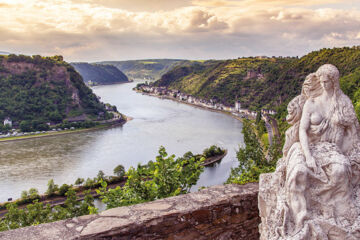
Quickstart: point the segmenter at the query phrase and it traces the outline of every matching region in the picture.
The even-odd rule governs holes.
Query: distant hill
[[[173,59],[149,59],[147,60],[140,60],[118,61],[110,61],[100,62],[97,64],[108,64],[112,65],[116,67],[126,74],[129,78],[134,79],[156,80],[160,78],[163,74],[170,70],[173,66],[185,60]]]
[[[74,70],[78,71],[88,85],[91,81],[92,84],[99,85],[111,84],[128,82],[129,81],[127,76],[121,71],[117,68],[111,65],[90,64],[88,63],[71,63],[71,65],[76,69]]]
[[[1,51],[0,50],[0,55],[9,55],[10,53],[9,52]]]
[[[70,64],[64,62],[61,56],[50,57],[15,55],[12,54],[7,56],[0,56],[0,123],[4,118],[9,117],[16,122],[27,120],[36,121],[41,123],[50,122],[60,122],[65,119],[77,117],[80,119],[102,119],[106,117],[107,113],[105,106],[92,91],[92,90],[85,85],[81,77]]]
[[[302,84],[306,76],[310,73],[316,71],[319,66],[326,63],[331,63],[338,67],[341,74],[341,86],[343,90],[352,100],[357,112],[360,117],[360,47],[350,47],[327,49],[312,52],[300,58],[242,58],[230,60],[197,62],[184,62],[178,65],[173,68],[154,83],[157,86],[164,86],[207,99],[214,98],[226,104],[233,104],[237,97],[242,103],[242,106],[249,108],[256,109],[264,107],[273,108],[284,109],[289,101],[294,97],[300,93]]]

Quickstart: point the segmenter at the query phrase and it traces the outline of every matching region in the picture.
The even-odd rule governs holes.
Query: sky
[[[122,60],[160,58],[193,59],[226,59],[250,56],[302,56],[312,51],[327,48],[360,45],[360,0],[0,0],[0,50],[17,54],[63,55],[66,61],[84,61],[91,62],[107,60]]]

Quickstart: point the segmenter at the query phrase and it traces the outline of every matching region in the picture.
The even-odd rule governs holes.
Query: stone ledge
[[[52,239],[164,239],[174,240],[183,239],[259,239],[258,226],[260,222],[258,210],[258,183],[250,183],[245,185],[237,185],[233,184],[213,186],[197,192],[136,205],[111,209],[96,215],[89,215],[61,221],[18,229],[0,233],[0,239],[9,240],[26,239],[30,240],[35,239],[45,240]]]

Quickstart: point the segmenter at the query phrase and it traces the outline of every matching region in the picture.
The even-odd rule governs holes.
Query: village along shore
[[[236,101],[234,106],[228,106],[218,102],[214,99],[207,100],[195,97],[189,94],[183,93],[178,90],[174,90],[163,87],[157,87],[146,84],[139,84],[133,89],[138,92],[146,95],[153,96],[163,99],[167,99],[194,106],[209,110],[227,114],[241,121],[245,118],[246,119],[256,119],[258,113],[256,111],[252,111],[248,109],[241,108],[241,103],[238,101]],[[272,116],[276,114],[276,110],[262,109],[260,114],[265,122],[270,124],[273,129],[274,129],[275,133],[278,132],[277,128],[277,124],[274,125]]]

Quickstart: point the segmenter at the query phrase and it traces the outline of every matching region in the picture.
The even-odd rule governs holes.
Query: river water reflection
[[[224,183],[230,172],[230,168],[237,165],[236,154],[235,150],[243,143],[241,122],[224,114],[209,111],[176,102],[143,95],[131,90],[137,83],[129,83],[117,85],[99,86],[93,89],[96,94],[100,96],[102,101],[116,105],[119,111],[134,118],[123,126],[105,130],[12,142],[0,143],[0,201],[6,201],[8,197],[16,198],[20,196],[22,190],[27,190],[32,187],[38,188],[40,192],[46,191],[48,180],[52,178],[58,184],[66,183],[71,185],[78,177],[87,178],[96,176],[99,170],[103,170],[106,175],[111,175],[113,170],[118,164],[122,164],[126,169],[139,163],[144,163],[155,159],[159,146],[164,145],[168,153],[173,153],[179,156],[188,151],[199,153],[205,148],[213,144],[221,146],[228,149],[228,154],[219,165],[212,168],[206,168],[194,190],[199,186],[207,186]]]

